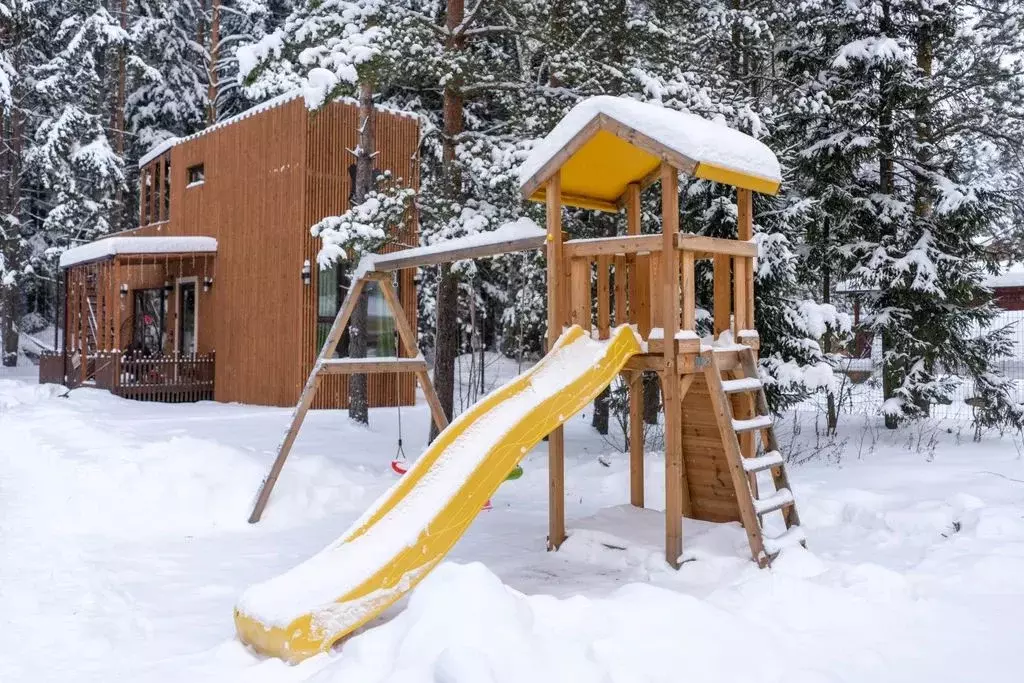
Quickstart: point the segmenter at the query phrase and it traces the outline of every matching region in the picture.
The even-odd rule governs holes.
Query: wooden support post
[[[625,255],[618,255],[614,257],[614,289],[615,293],[614,318],[614,325],[618,326],[628,322],[627,304],[628,306],[627,293],[628,274]]]
[[[723,331],[730,329],[732,305],[731,298],[731,260],[729,256],[724,254],[716,254],[713,260],[714,276],[713,285],[713,316],[714,334],[716,338]]]
[[[610,310],[611,300],[609,276],[610,256],[603,255],[596,258],[597,277],[597,322],[598,338],[604,340],[610,337]]]
[[[666,162],[661,164],[663,243],[661,257],[662,289],[660,298],[665,339],[664,352],[665,370],[661,373],[664,411],[665,441],[666,538],[665,551],[666,560],[672,567],[678,567],[682,549],[682,516],[689,511],[688,501],[684,500],[688,487],[684,482],[685,475],[682,454],[682,413],[679,399],[680,387],[674,338],[679,326],[679,273],[680,269],[679,252],[676,248],[676,238],[679,229],[678,171]]]
[[[565,299],[565,293],[561,291],[565,273],[558,270],[564,267],[562,255],[561,184],[560,172],[556,172],[546,185],[546,200],[548,311],[547,347],[550,351],[560,335],[565,314],[561,307]],[[550,433],[548,441],[549,469],[549,518],[548,549],[557,549],[565,539],[564,464],[564,432],[561,426]]]
[[[682,326],[683,330],[695,331],[696,325],[695,282],[695,256],[693,251],[683,251],[682,256]]]
[[[753,239],[753,201],[751,189],[737,188],[737,210],[738,214],[737,233],[739,240],[748,242]],[[753,268],[754,264],[752,258],[744,259],[745,277],[743,281],[744,297],[743,317],[745,324],[741,327],[737,326],[737,331],[754,328],[754,300],[753,283],[754,275]],[[740,306],[737,304],[737,314]]]
[[[629,315],[631,322],[635,323],[641,336],[646,339],[649,335],[651,326],[650,309],[649,255],[630,255],[628,258],[630,263],[629,298]],[[636,183],[630,183],[627,188],[626,196],[627,230],[627,235],[641,235],[641,220],[640,185]]]
[[[570,260],[571,276],[571,298],[570,323],[577,325],[588,331],[591,329],[591,316],[590,259],[586,257],[579,257]]]
[[[643,418],[644,403],[643,388],[643,371],[632,371],[627,374],[629,397],[629,433],[630,471],[630,501],[633,506],[643,508],[645,503],[644,423]]]
[[[733,322],[733,334],[735,339],[741,330],[750,329],[746,318],[747,306],[747,281],[748,275],[746,267],[748,258],[737,256],[733,258],[733,299],[734,303]]]
[[[297,436],[300,427],[315,397],[320,381],[319,367],[314,367],[307,380],[297,405],[292,415],[292,420],[279,448],[277,455],[269,473],[262,483],[248,523],[255,523],[259,521],[286,460]],[[332,357],[367,281],[361,278],[354,282],[347,293],[342,306],[328,334],[319,358],[323,359]]]
[[[662,258],[660,253],[656,253],[643,257],[648,262],[649,285],[647,289],[649,293],[649,327],[654,328],[667,328],[663,321],[664,308],[661,300],[664,288],[664,279],[662,275]]]

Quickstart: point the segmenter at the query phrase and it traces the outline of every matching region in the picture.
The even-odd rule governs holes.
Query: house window
[[[166,306],[165,294],[163,288],[137,290],[134,292],[133,335],[130,351],[141,356],[155,356],[161,354],[164,347],[165,337],[164,322]]]
[[[142,183],[142,225],[148,225],[152,223],[152,206],[151,202],[153,187],[153,173],[148,167],[143,174]]]
[[[396,330],[392,314],[376,282],[368,282],[364,289],[368,298],[367,315],[367,357],[398,356],[395,334]],[[317,352],[321,349],[333,324],[349,286],[348,278],[340,269],[340,265],[319,272],[318,289]],[[339,343],[335,355],[339,357],[348,356],[349,334],[346,328]],[[398,297],[401,301],[401,279],[400,277]]]
[[[203,164],[197,164],[187,168],[187,185],[190,186],[205,183],[205,172]]]

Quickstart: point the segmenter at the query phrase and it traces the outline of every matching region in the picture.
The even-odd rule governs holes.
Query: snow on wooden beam
[[[214,237],[198,236],[131,236],[129,237],[111,237],[94,241],[69,249],[61,254],[59,264],[61,268],[66,268],[84,263],[106,259],[121,255],[147,255],[156,254],[165,255],[202,254],[217,253],[217,241]]]
[[[372,272],[387,272],[410,268],[495,256],[507,253],[539,249],[545,245],[546,233],[529,218],[521,218],[515,222],[506,224],[495,230],[415,248],[379,255],[366,255],[360,261],[355,276],[360,277]]]

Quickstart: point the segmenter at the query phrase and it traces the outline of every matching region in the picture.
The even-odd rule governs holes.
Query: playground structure
[[[439,563],[520,459],[547,435],[549,460],[549,549],[557,549],[565,539],[563,424],[590,402],[621,372],[630,388],[630,502],[644,506],[644,446],[642,442],[643,372],[654,371],[660,379],[665,436],[665,558],[674,567],[682,560],[682,517],[718,522],[739,521],[745,529],[752,558],[763,567],[784,547],[805,541],[757,370],[758,335],[754,328],[753,269],[758,247],[753,241],[752,192],[776,193],[780,182],[779,164],[769,149],[749,136],[694,116],[618,98],[597,97],[576,106],[532,153],[519,173],[524,197],[546,203],[546,231],[516,230],[365,259],[306,385],[274,464],[261,489],[250,520],[258,522],[322,377],[336,373],[415,372],[441,434],[401,480],[336,542],[292,570],[246,591],[235,612],[239,637],[260,651],[295,661],[324,650],[386,609]],[[536,366],[479,402],[448,425],[389,280],[394,270],[538,248],[546,247],[548,283],[548,354]],[[384,359],[340,359],[332,357],[362,286],[376,280],[397,321],[403,356]],[[737,240],[681,234],[679,228],[679,173],[737,187]],[[560,219],[565,205],[626,214],[626,234],[610,238],[565,240]],[[713,338],[701,339],[696,332],[695,263],[702,258],[713,262]],[[641,233],[640,193],[660,182],[663,233]],[[786,531],[771,538],[763,532],[764,517],[779,513]]]

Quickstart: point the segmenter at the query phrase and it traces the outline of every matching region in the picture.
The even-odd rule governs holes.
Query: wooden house
[[[294,404],[341,303],[348,280],[345,266],[321,271],[317,266],[318,240],[311,236],[310,225],[348,209],[354,180],[354,156],[360,120],[355,102],[337,101],[312,114],[298,93],[275,99],[187,138],[169,140],[140,160],[140,212],[138,228],[68,250],[61,259],[65,297],[63,349],[41,361],[41,380],[103,387],[130,398],[173,401],[207,399],[282,406]],[[376,121],[377,168],[418,189],[419,122],[413,114],[378,109]],[[368,396],[372,406],[412,404],[414,397],[413,379],[394,375],[371,376]],[[378,292],[370,291],[370,355],[395,355],[394,321],[384,315]],[[347,377],[325,378],[315,407],[346,407]],[[395,283],[411,324],[415,327],[416,294],[412,268],[398,273]],[[417,245],[416,216],[411,214],[384,251]]]

